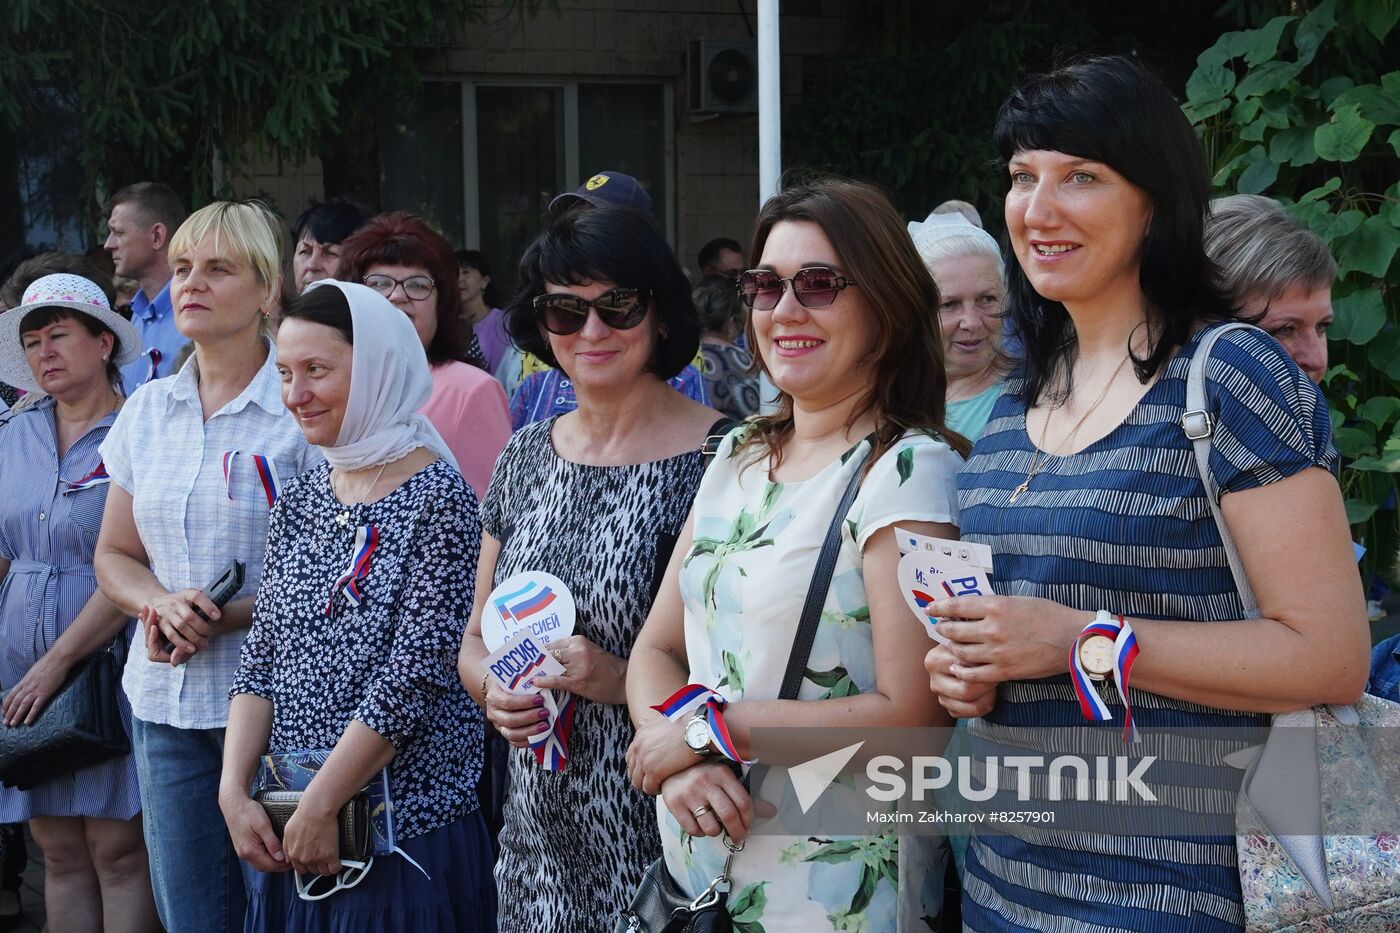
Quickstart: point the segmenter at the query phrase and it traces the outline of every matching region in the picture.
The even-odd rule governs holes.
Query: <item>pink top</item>
[[[480,499],[484,496],[497,459],[511,435],[512,428],[506,396],[500,383],[483,370],[465,363],[455,361],[431,367],[433,389],[429,401],[420,410],[441,434],[458,462],[462,476]]]

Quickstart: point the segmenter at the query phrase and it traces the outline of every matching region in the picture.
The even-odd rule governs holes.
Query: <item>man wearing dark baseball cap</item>
[[[650,216],[653,211],[652,199],[643,186],[632,176],[619,172],[608,170],[594,175],[574,191],[558,195],[549,205],[550,218],[556,218],[582,202],[595,207],[612,206],[629,207]]]

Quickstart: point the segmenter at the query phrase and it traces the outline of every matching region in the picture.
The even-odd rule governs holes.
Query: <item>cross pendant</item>
[[[1028,479],[1017,486],[1012,492],[1009,499],[1009,502],[1014,503],[1020,495],[1028,489],[1029,485],[1029,479]]]

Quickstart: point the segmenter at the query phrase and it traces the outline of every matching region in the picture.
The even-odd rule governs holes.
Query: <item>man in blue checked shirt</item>
[[[174,190],[160,183],[142,182],[121,188],[110,200],[107,238],[103,246],[112,256],[117,275],[136,280],[139,286],[131,305],[132,321],[141,337],[143,349],[142,356],[122,369],[123,389],[128,398],[138,386],[152,379],[170,375],[180,351],[186,342],[176,329],[169,291],[170,269],[167,256],[170,237],[185,219],[185,210]]]

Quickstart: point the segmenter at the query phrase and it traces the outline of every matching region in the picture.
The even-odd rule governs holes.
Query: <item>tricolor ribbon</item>
[[[357,527],[349,566],[333,586],[326,608],[326,615],[333,615],[336,594],[343,592],[348,602],[355,607],[359,607],[364,599],[359,587],[368,575],[372,556],[377,546],[379,535],[376,527],[371,524]]]
[[[100,461],[95,469],[80,479],[72,482],[63,481],[67,487],[62,493],[66,495],[111,482],[104,462]]]
[[[572,693],[543,689],[546,710],[550,713],[550,730],[531,737],[528,742],[540,769],[550,771],[561,771],[566,768],[568,760],[568,744],[572,729],[572,721],[576,708],[575,699]],[[562,696],[562,702],[556,701],[556,695]]]
[[[700,684],[687,684],[660,704],[650,707],[661,713],[667,718],[674,721],[679,719],[691,712],[702,703],[713,697],[722,699],[718,693]]]
[[[153,347],[144,351],[143,355],[148,357],[150,361],[149,369],[146,377],[143,383],[152,381],[157,378],[158,368],[163,359],[163,353],[157,348]]]
[[[262,486],[269,509],[273,506],[281,493],[280,481],[274,464],[267,456],[255,454],[249,454]],[[222,455],[222,469],[227,497],[233,501],[232,478],[234,469],[240,450],[229,450]]]
[[[238,450],[231,450],[225,452],[222,456],[222,472],[226,490],[226,494],[229,500],[234,500],[231,485],[231,477],[234,462],[239,452]]]
[[[1124,741],[1137,741],[1137,732],[1133,721],[1128,691],[1130,673],[1139,653],[1139,647],[1130,624],[1123,615],[1113,616],[1101,611],[1094,620],[1084,627],[1070,649],[1070,676],[1084,719],[1096,722],[1112,722],[1112,714],[1079,659],[1079,647],[1085,639],[1094,636],[1108,637],[1114,644],[1114,663],[1111,673],[1125,708]]]
[[[651,707],[673,721],[681,720],[703,705],[706,710],[706,717],[713,739],[721,754],[730,760],[745,765],[753,763],[739,755],[723,715],[728,703],[727,699],[712,689],[696,684],[687,684],[660,704]]]
[[[274,464],[265,455],[251,455],[263,488],[269,509],[274,505],[280,495],[280,482]]]

